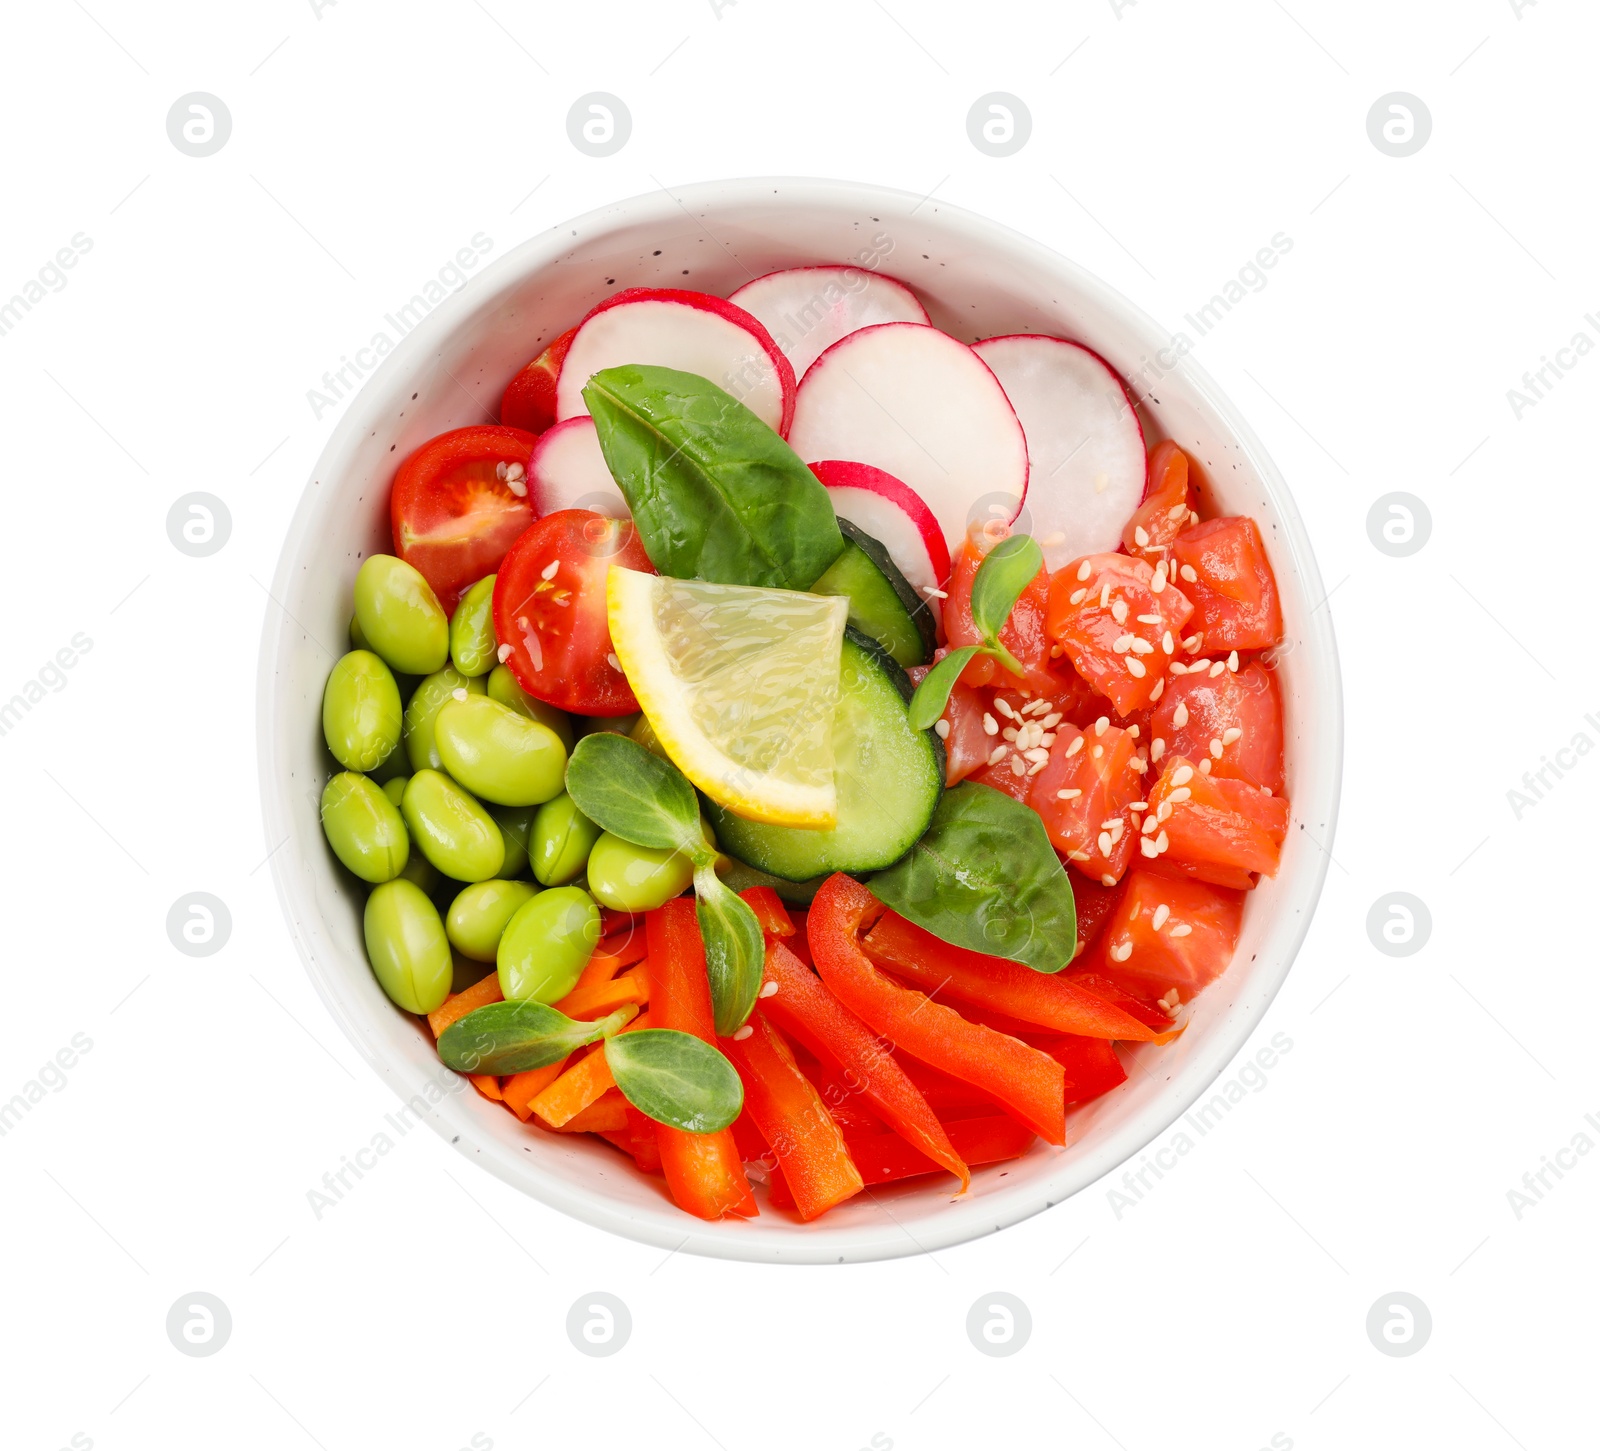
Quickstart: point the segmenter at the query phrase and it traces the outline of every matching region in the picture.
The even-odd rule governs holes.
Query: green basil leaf
[[[695,875],[696,912],[705,950],[706,966],[717,1036],[728,1036],[745,1024],[756,1001],[763,974],[765,946],[762,930],[752,908],[717,876],[709,852],[704,862],[697,864]]]
[[[608,1039],[604,1050],[608,1068],[625,1098],[650,1119],[692,1133],[710,1133],[727,1127],[738,1116],[743,1104],[743,1087],[735,1068],[716,1048],[691,1034],[669,1029],[642,1029]]]
[[[828,569],[845,547],[827,491],[784,440],[740,401],[702,376],[657,366],[629,365],[604,369],[592,376],[583,390],[607,465],[623,494],[650,559],[661,574],[721,583],[805,590]]]
[[[1048,838],[1041,820],[1033,810],[998,790],[973,782],[964,782],[942,794],[928,830],[901,861],[869,878],[869,887],[883,903],[948,943],[1025,964],[1041,972],[1057,973],[1071,961],[1076,945],[1076,909],[1070,881]]]
[[[916,730],[928,730],[943,714],[951,692],[965,666],[983,647],[972,645],[953,650],[929,670],[917,687],[908,709],[910,725]]]
[[[442,1063],[459,1073],[504,1075],[526,1071],[559,1062],[575,1050],[602,1037],[611,1021],[575,1021],[547,1004],[529,1000],[497,1002],[472,1011],[449,1026],[438,1039],[437,1050]]]
[[[566,788],[578,810],[603,830],[643,848],[682,850],[693,859],[707,851],[700,829],[698,799],[690,782],[674,764],[627,737],[603,731],[583,737],[573,748],[566,770]]]
[[[985,556],[973,580],[970,602],[972,617],[977,629],[991,645],[995,644],[1018,598],[1043,567],[1043,553],[1037,542],[1028,535],[1012,535],[998,544]]]

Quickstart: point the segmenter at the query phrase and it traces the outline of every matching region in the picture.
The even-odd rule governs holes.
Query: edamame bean
[[[578,887],[565,886],[542,891],[521,906],[511,918],[500,939],[497,951],[497,966],[502,994],[508,1000],[530,999],[543,1002],[555,1002],[572,990],[600,938],[600,913],[592,898]]]
[[[462,597],[450,622],[449,643],[451,663],[463,676],[474,677],[488,674],[496,666],[498,645],[492,619],[492,596],[497,576],[490,575],[474,584]]]
[[[650,723],[648,717],[641,713],[634,724],[629,733],[630,738],[654,754],[664,759],[670,759]]]
[[[425,1014],[439,1007],[450,993],[453,971],[450,947],[440,915],[425,893],[411,881],[400,878],[378,885],[368,897],[363,922],[366,951],[375,975],[389,998],[408,1013]]]
[[[382,790],[384,794],[397,809],[400,805],[403,797],[404,789],[409,777],[405,775],[397,775],[382,783]]]
[[[409,857],[409,838],[400,813],[383,788],[356,772],[341,772],[330,779],[321,796],[321,819],[326,837],[339,860],[358,877],[370,883],[383,883],[395,877],[403,870]]]
[[[440,707],[460,688],[471,694],[484,694],[485,686],[483,677],[465,677],[449,665],[422,680],[411,696],[404,713],[403,743],[412,769],[443,769],[435,738],[435,722]]]
[[[489,697],[546,726],[557,734],[569,755],[575,740],[571,718],[563,711],[524,692],[507,666],[502,663],[494,668],[487,679],[487,693]]]
[[[398,688],[389,667],[374,652],[354,649],[339,659],[329,676],[323,697],[322,720],[326,743],[337,761],[349,770],[365,772],[379,768],[389,758],[399,740],[402,726]]]
[[[590,853],[587,866],[589,890],[599,904],[618,910],[635,913],[652,910],[684,892],[693,880],[693,865],[682,852],[639,847],[609,833],[602,833]]]
[[[426,675],[441,669],[449,655],[449,623],[430,585],[414,567],[393,555],[370,556],[361,566],[354,585],[355,617],[360,630],[377,654],[395,671]]]
[[[562,790],[567,754],[556,734],[546,727],[484,696],[465,694],[444,700],[434,720],[435,746],[448,774],[483,800],[506,806],[530,806],[549,800]]]
[[[538,807],[533,819],[529,850],[534,878],[546,886],[562,886],[575,880],[582,872],[594,845],[601,835],[601,829],[580,811],[567,793],[563,793]]]
[[[592,734],[607,732],[629,737],[641,717],[639,713],[615,717],[577,717],[575,736],[579,739]]]
[[[513,879],[521,876],[528,864],[529,859],[528,850],[534,816],[536,808],[491,806],[485,808],[501,830],[505,846],[505,859],[496,877],[503,879]]]
[[[444,874],[461,882],[479,882],[493,877],[501,870],[504,860],[504,841],[499,828],[481,805],[445,774],[425,768],[412,775],[403,794],[401,810],[414,845]]]
[[[454,899],[445,918],[446,931],[451,943],[460,954],[479,962],[495,962],[499,942],[507,924],[518,909],[537,894],[538,889],[530,883],[518,881],[490,880],[466,886]]]

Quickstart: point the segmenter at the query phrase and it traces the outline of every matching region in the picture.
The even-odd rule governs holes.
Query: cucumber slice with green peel
[[[827,877],[822,875],[805,882],[798,883],[763,872],[725,855],[726,867],[719,867],[718,875],[728,887],[736,892],[742,892],[752,887],[765,886],[772,888],[784,902],[797,906],[808,906]]]
[[[887,867],[906,853],[927,828],[944,786],[945,748],[934,732],[913,730],[906,711],[913,689],[902,668],[869,637],[848,628],[841,646],[840,688],[833,733],[839,823],[827,829],[794,828],[749,821],[709,801],[706,808],[721,847],[731,856],[761,872],[799,884],[832,872],[860,873]]]
[[[930,663],[936,647],[935,621],[927,601],[922,600],[894,563],[884,546],[842,517],[837,521],[846,541],[845,548],[828,570],[810,586],[810,593],[847,597],[850,601],[849,624],[873,639],[903,668]]]

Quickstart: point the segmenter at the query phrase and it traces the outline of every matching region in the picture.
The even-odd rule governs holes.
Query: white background
[[[1599,1155],[1586,1155],[1518,1218],[1506,1194],[1600,1116],[1591,1043],[1594,759],[1585,757],[1518,819],[1506,793],[1579,732],[1600,742],[1588,542],[1596,523],[1592,414],[1600,357],[1585,358],[1518,419],[1505,395],[1598,309],[1592,68],[1600,17],[1572,0],[1373,1],[1070,0],[1049,4],[684,0],[556,7],[511,0],[217,4],[55,0],[8,11],[0,121],[7,139],[0,298],[82,232],[94,245],[0,343],[6,537],[0,699],[20,690],[79,631],[93,646],[0,742],[9,890],[0,1100],[82,1032],[94,1046],[1,1141],[6,1446],[430,1448],[642,1444],[689,1448],[939,1448],[1010,1442],[1081,1447],[1568,1447],[1590,1439]],[[1226,1122],[1120,1219],[1103,1184],[1005,1234],[953,1251],[854,1269],[769,1268],[664,1255],[556,1216],[415,1132],[319,1222],[306,1194],[381,1128],[392,1101],[322,1010],[291,947],[263,860],[252,731],[257,642],[281,537],[338,408],[315,418],[306,393],[480,230],[494,254],[606,200],[694,180],[766,172],[862,178],[968,206],[1042,239],[1101,275],[1174,330],[1280,231],[1293,250],[1195,351],[1267,441],[1309,522],[1341,641],[1349,734],[1342,821],[1318,918],[1287,984],[1246,1053],[1281,1031],[1294,1046]],[[634,1336],[615,1359],[580,1357],[563,1330],[569,1305],[596,1288],[626,1300]],[[635,130],[615,157],[583,157],[566,138],[567,107],[594,89],[624,98]],[[193,560],[168,543],[167,509],[192,489],[226,499],[234,532],[220,554]],[[1028,1303],[1033,1337],[1014,1357],[980,1356],[964,1332],[969,1306],[996,1289]],[[215,957],[180,956],[164,930],[169,905],[198,889],[229,905],[233,936]],[[1026,101],[1034,133],[1015,157],[990,159],[967,140],[967,108],[996,89]],[[223,1299],[234,1330],[215,1357],[180,1356],[164,1331],[169,1306],[194,1289]],[[227,146],[195,160],[168,141],[167,109],[195,89],[221,96],[234,118]],[[1429,905],[1433,936],[1414,957],[1381,956],[1365,929],[1371,904],[1398,889]],[[1368,508],[1393,489],[1427,501],[1433,533],[1420,553],[1391,559],[1368,540]],[[1426,1302],[1432,1338],[1408,1359],[1380,1355],[1364,1329],[1369,1306],[1398,1289]],[[1420,95],[1434,118],[1428,145],[1396,160],[1368,140],[1368,108],[1391,90]]]

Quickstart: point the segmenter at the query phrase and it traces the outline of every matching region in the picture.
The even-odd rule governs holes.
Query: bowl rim
[[[589,1225],[667,1250],[749,1262],[826,1264],[880,1260],[950,1248],[1025,1220],[1090,1187],[1165,1134],[1223,1073],[1261,1023],[1298,956],[1323,890],[1337,824],[1344,750],[1343,688],[1335,635],[1312,544],[1287,482],[1250,426],[1208,373],[1186,351],[1162,376],[1179,374],[1247,457],[1276,513],[1284,548],[1295,564],[1295,589],[1309,601],[1304,635],[1324,712],[1322,749],[1307,763],[1295,805],[1325,824],[1326,835],[1297,896],[1277,905],[1280,913],[1298,905],[1288,928],[1278,927],[1278,969],[1212,1026],[1195,1059],[1142,1111],[1025,1191],[974,1201],[951,1200],[913,1233],[890,1212],[883,1226],[831,1230],[823,1224],[779,1222],[702,1223],[663,1201],[663,1213],[639,1216],[606,1189],[576,1186],[538,1172],[537,1162],[505,1154],[493,1143],[475,1141],[470,1117],[445,1100],[420,1115],[451,1145],[513,1187]],[[264,834],[279,904],[308,977],[339,1029],[383,1080],[399,1091],[393,1064],[337,992],[315,936],[316,903],[276,848],[292,835],[287,773],[272,726],[278,665],[300,627],[282,603],[321,514],[366,433],[390,423],[386,388],[396,375],[407,375],[495,294],[512,290],[528,273],[557,262],[579,238],[656,220],[674,225],[725,208],[790,210],[818,204],[861,206],[890,220],[927,207],[966,241],[1063,276],[1075,290],[1112,316],[1148,357],[1172,346],[1172,334],[1113,288],[1055,249],[966,208],[871,183],[799,176],[756,176],[698,182],[616,200],[556,224],[516,246],[435,306],[362,383],[333,429],[303,489],[283,541],[263,624],[257,671],[257,752]]]

